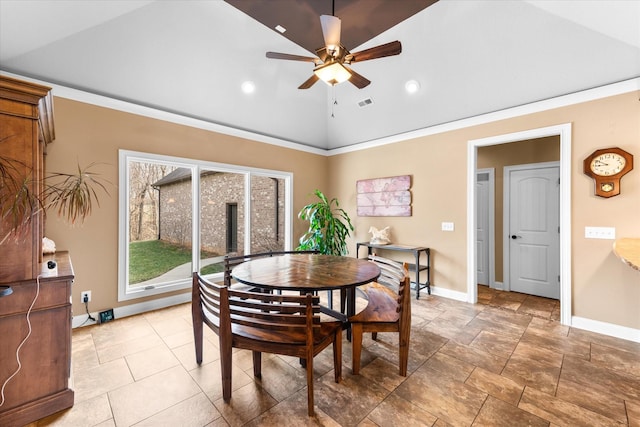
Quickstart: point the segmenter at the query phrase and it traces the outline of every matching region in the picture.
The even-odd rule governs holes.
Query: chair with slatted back
[[[312,416],[314,412],[313,381],[313,357],[333,343],[334,374],[336,384],[341,381],[341,358],[342,322],[320,322],[319,297],[311,295],[278,295],[235,290],[209,282],[197,273],[193,273],[192,302],[192,313],[195,343],[196,361],[201,364],[203,356],[203,324],[209,327],[219,336],[219,342],[223,395],[225,401],[230,400],[232,387],[232,348],[238,348],[253,351],[253,369],[255,377],[261,378],[261,353],[265,352],[292,356],[301,359],[306,368],[308,395],[308,415]]]
[[[352,370],[354,375],[358,375],[360,370],[363,333],[372,332],[372,338],[376,341],[378,332],[399,332],[399,374],[403,376],[407,375],[411,320],[410,281],[406,264],[373,255],[368,258],[380,267],[381,273],[376,282],[370,283],[360,288],[368,300],[366,308],[359,313],[349,318],[352,329]]]

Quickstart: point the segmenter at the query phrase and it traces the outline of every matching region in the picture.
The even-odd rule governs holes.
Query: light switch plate
[[[442,231],[454,231],[454,223],[452,222],[442,222],[441,227]]]
[[[615,227],[585,227],[585,238],[596,239],[606,239],[615,240]]]

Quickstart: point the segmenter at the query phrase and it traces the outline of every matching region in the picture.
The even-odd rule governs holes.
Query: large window
[[[119,300],[126,300],[190,287],[192,271],[197,271],[213,280],[221,280],[224,255],[228,253],[238,254],[291,249],[291,173],[257,169],[121,150],[119,162],[120,169],[119,186],[120,209],[119,230]]]

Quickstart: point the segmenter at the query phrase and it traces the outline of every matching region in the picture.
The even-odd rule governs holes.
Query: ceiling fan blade
[[[371,81],[351,69],[348,69],[352,76],[348,79],[352,84],[360,89],[361,89],[367,86],[371,83]]]
[[[400,41],[394,41],[358,52],[348,55],[346,59],[349,63],[356,62],[360,62],[373,59],[401,54],[402,48]]]
[[[329,15],[321,15],[320,20],[324,39],[325,43],[325,46],[340,46],[341,24],[341,20],[335,16]]]
[[[319,80],[318,76],[316,74],[312,74],[312,76],[304,82],[297,88],[300,89],[307,89],[309,88]]]
[[[318,63],[319,59],[314,57],[310,57],[290,54],[274,52],[266,52],[266,58],[276,59],[291,60],[309,62]]]

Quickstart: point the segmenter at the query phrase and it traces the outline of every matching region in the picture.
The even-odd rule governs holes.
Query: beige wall
[[[327,188],[327,161],[326,157],[165,122],[60,98],[55,98],[55,116],[56,140],[49,146],[46,161],[47,171],[72,171],[78,164],[87,165],[93,162],[101,163],[95,170],[112,183],[110,195],[100,197],[100,205],[82,225],[70,226],[52,214],[48,214],[45,235],[55,241],[58,250],[70,250],[76,277],[73,289],[74,315],[84,314],[84,306],[79,303],[81,290],[92,290],[91,312],[140,302],[132,301],[121,303],[117,301],[118,234],[118,150],[122,149],[283,171],[292,172],[294,177],[294,214],[311,199],[314,188]],[[297,244],[296,237],[305,231],[305,224],[295,220],[293,246]]]
[[[499,282],[503,280],[503,203],[504,167],[508,166],[555,161],[560,161],[560,136],[554,136],[548,137],[483,147],[479,147],[477,151],[477,168],[495,168],[495,189],[494,209],[495,217],[495,266],[495,280]]]
[[[378,227],[391,226],[392,240],[397,243],[424,245],[432,247],[434,272],[432,279],[435,286],[466,293],[466,157],[467,141],[572,122],[571,176],[572,204],[572,315],[640,330],[640,274],[622,263],[612,252],[612,240],[584,239],[584,226],[615,226],[617,236],[640,237],[640,171],[638,167],[622,179],[622,194],[608,200],[593,195],[593,181],[582,173],[582,160],[596,149],[617,146],[630,152],[640,161],[640,104],[637,92],[621,95],[496,122],[414,139],[403,142],[329,157],[330,193],[341,200],[354,220],[356,234],[350,245],[354,249],[356,240],[369,240],[368,228],[372,225]],[[355,206],[355,182],[360,179],[390,176],[412,174],[413,217],[407,218],[385,218],[357,217]],[[455,222],[455,232],[444,232],[440,230],[442,221]]]
[[[414,139],[394,144],[328,157],[310,154],[110,110],[60,98],[55,98],[56,140],[49,148],[46,167],[50,171],[64,171],[76,167],[76,163],[105,162],[100,169],[111,182],[117,185],[117,156],[118,148],[294,172],[294,214],[311,199],[309,195],[315,188],[323,189],[328,196],[337,198],[352,218],[356,231],[349,244],[353,257],[356,241],[368,240],[368,228],[390,226],[393,242],[427,245],[433,249],[434,286],[466,293],[466,144],[470,140],[566,123],[573,123],[572,168],[572,239],[573,315],[632,328],[640,329],[640,274],[620,262],[611,251],[611,240],[584,240],[584,226],[616,226],[617,236],[640,236],[640,172],[638,167],[622,179],[622,194],[609,200],[593,196],[593,181],[582,173],[582,160],[597,148],[618,146],[634,154],[640,162],[640,105],[637,92],[496,122]],[[102,198],[101,205],[83,225],[71,228],[50,214],[46,229],[47,236],[55,240],[59,249],[71,250],[76,274],[73,297],[78,302],[80,290],[92,289],[91,311],[124,305],[117,302],[117,238],[118,222],[117,189],[113,188],[111,196]],[[370,218],[356,216],[355,182],[359,179],[401,175],[412,175],[413,216],[405,218]],[[444,221],[455,222],[455,232],[442,232],[439,226]],[[294,223],[294,239],[304,231],[306,225],[296,219]],[[73,310],[76,315],[82,314],[85,308],[76,303]]]

